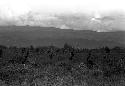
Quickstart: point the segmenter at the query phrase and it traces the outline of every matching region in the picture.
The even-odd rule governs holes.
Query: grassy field
[[[110,49],[108,47],[97,49],[75,49],[68,45],[64,45],[64,48],[59,48],[52,46],[47,47],[35,48],[31,46],[30,48],[25,48],[7,47],[1,46],[0,49],[0,86],[125,86],[125,79],[124,75],[125,69],[125,62],[124,64],[125,57],[124,59],[125,53],[124,48],[117,47]]]

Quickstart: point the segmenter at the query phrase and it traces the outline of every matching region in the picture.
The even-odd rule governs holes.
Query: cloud
[[[125,30],[125,13],[117,12],[109,12],[112,10],[125,10],[124,0],[121,1],[117,0],[113,1],[115,0],[93,0],[95,1],[87,0],[61,0],[63,1],[57,0],[14,0],[1,0],[0,3],[0,25],[24,25],[39,26],[54,27],[58,27],[64,29],[84,30],[96,30],[101,31],[120,30]],[[108,13],[104,13],[107,12],[108,10]]]
[[[103,31],[112,31],[121,30],[125,30],[124,27],[125,29],[125,15],[121,13],[117,14],[118,13],[114,14],[102,15],[98,18],[94,18],[94,21],[92,15],[88,15],[84,13],[78,13],[62,14],[52,14],[37,12],[33,12],[31,11],[27,13],[19,16],[17,17],[13,16],[13,17],[8,18],[1,16],[0,17],[0,25],[23,25],[40,26],[51,27],[55,27],[63,29],[67,29],[82,30],[86,30]]]

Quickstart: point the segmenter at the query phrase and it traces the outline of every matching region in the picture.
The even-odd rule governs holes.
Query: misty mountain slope
[[[29,45],[40,46],[55,45],[61,47],[62,47],[64,43],[68,43],[74,46],[79,47],[83,47],[90,48],[106,46],[112,47],[115,46],[123,46],[125,45],[125,41],[124,36],[125,38],[125,32],[101,32],[99,33],[94,31],[84,30],[75,30],[67,29],[69,30],[64,29],[60,29],[51,27],[39,27],[21,26],[15,26],[11,27],[1,27],[0,30],[0,44],[5,45],[9,45],[9,46],[13,45],[20,46],[31,46]]]

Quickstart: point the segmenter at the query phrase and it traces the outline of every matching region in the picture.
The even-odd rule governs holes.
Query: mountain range
[[[121,46],[121,47],[125,46],[125,41],[124,36],[125,38],[125,32],[123,31],[105,32],[99,32],[88,30],[79,30],[65,29],[61,29],[53,27],[48,27],[30,26],[1,26],[0,29],[0,43],[1,45],[12,46],[16,46],[20,47],[33,45],[34,46],[46,46],[53,45],[59,47],[63,47],[64,43],[67,43],[75,47],[88,48],[97,48],[105,46],[113,47],[116,46]]]

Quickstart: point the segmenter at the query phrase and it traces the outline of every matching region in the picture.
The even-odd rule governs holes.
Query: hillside
[[[13,26],[7,27],[1,26],[0,29],[0,44],[10,46],[27,46],[31,45],[38,46],[43,46],[54,45],[60,47],[62,47],[64,43],[68,43],[76,47],[81,47],[92,48],[106,46],[112,47],[115,46],[123,46],[125,45],[125,41],[124,36],[125,38],[125,32],[98,32],[87,30],[76,30],[66,29],[62,29],[51,27],[42,27],[20,26]]]

